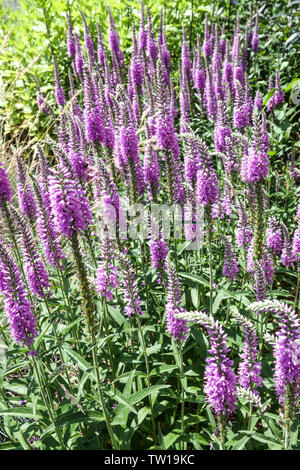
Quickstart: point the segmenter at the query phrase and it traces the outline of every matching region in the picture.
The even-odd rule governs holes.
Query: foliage
[[[2,129],[3,147],[12,153],[25,156],[27,184],[21,184],[20,171],[9,174],[15,190],[11,201],[0,193],[1,217],[0,232],[19,269],[36,317],[38,332],[31,349],[37,352],[36,356],[28,354],[29,348],[12,341],[9,323],[5,315],[7,288],[4,268],[0,273],[1,302],[0,325],[0,450],[23,449],[100,449],[228,450],[299,449],[299,412],[288,421],[285,404],[279,404],[274,385],[274,336],[281,326],[280,321],[272,311],[258,314],[248,306],[254,302],[257,291],[252,274],[247,271],[247,246],[236,247],[238,220],[237,201],[249,202],[250,185],[245,184],[238,171],[230,181],[231,213],[212,218],[206,210],[204,245],[198,250],[187,250],[187,242],[172,235],[168,241],[169,255],[161,273],[151,265],[151,245],[149,240],[116,240],[116,255],[103,262],[104,216],[99,207],[105,198],[99,165],[109,166],[111,156],[105,146],[88,144],[88,165],[90,173],[81,178],[70,173],[70,145],[66,153],[44,137],[46,133],[57,139],[51,116],[38,112],[34,75],[49,103],[63,122],[61,109],[57,110],[53,82],[52,51],[56,58],[65,93],[69,88],[68,71],[70,64],[66,48],[66,11],[70,11],[75,29],[83,36],[80,8],[84,11],[95,39],[95,22],[100,19],[105,41],[108,45],[106,5],[102,2],[64,2],[57,0],[42,2],[24,0],[14,12],[6,10],[1,25],[3,37],[12,29],[1,57],[0,79],[2,83],[1,107],[3,111]],[[296,214],[299,201],[298,178],[290,170],[291,161],[299,146],[296,141],[299,106],[294,98],[297,60],[297,37],[292,32],[297,19],[289,14],[290,4],[283,2],[258,3],[260,14],[260,52],[250,55],[248,76],[253,97],[257,89],[263,91],[264,111],[275,90],[268,91],[268,78],[279,68],[286,101],[268,114],[270,170],[263,183],[264,208],[247,206],[246,210],[257,232],[261,216],[264,233],[271,215],[285,223],[291,236],[299,224]],[[254,396],[238,397],[236,413],[223,422],[209,405],[204,386],[206,359],[211,352],[209,322],[189,322],[186,338],[174,338],[166,328],[166,317],[172,309],[171,285],[176,295],[179,284],[183,302],[173,310],[208,312],[222,329],[223,340],[229,348],[228,363],[237,372],[245,342],[243,331],[238,321],[239,313],[250,322],[258,334],[263,383],[259,391],[261,402],[257,408]],[[178,65],[181,51],[182,25],[187,27],[190,44],[195,44],[197,32],[203,35],[205,14],[220,24],[226,19],[230,39],[235,25],[235,15],[239,11],[242,25],[248,21],[247,2],[196,2],[167,0],[162,3],[148,2],[156,32],[161,6],[171,56],[176,95],[180,92]],[[45,143],[46,159],[56,169],[64,166],[63,191],[59,193],[56,172],[51,173],[43,206],[50,211],[48,223],[59,217],[64,221],[67,214],[91,209],[94,221],[71,235],[59,237],[65,256],[61,261],[64,270],[47,263],[38,224],[25,214],[20,193],[43,178],[34,145],[37,141]],[[30,280],[23,269],[28,261],[28,253],[23,253],[26,238],[15,218],[12,226],[6,212],[12,206],[23,212],[28,227],[28,241],[32,238],[35,251],[46,265],[51,287],[49,294],[38,296],[29,289]],[[286,268],[275,254],[273,260],[275,272],[266,292],[267,299],[283,301],[299,311],[299,261]],[[205,141],[222,191],[228,178],[220,152],[214,151],[214,122],[203,114],[199,100],[193,94],[190,124],[194,133]],[[132,52],[131,25],[139,22],[139,3],[135,1],[119,2],[112,0],[110,3],[128,65]],[[95,279],[108,263],[111,272],[118,267],[120,283],[107,298],[95,290]],[[239,272],[234,280],[226,278],[224,272],[224,236],[234,244]],[[253,143],[253,134],[250,126],[237,133],[235,148],[240,157]],[[136,181],[126,181],[127,173],[119,168],[115,182],[121,195],[129,193]],[[138,120],[139,150],[144,165],[147,139],[145,135],[144,116]],[[163,168],[159,203],[169,202],[167,171]],[[128,305],[136,295],[143,315],[128,315]],[[182,133],[180,139],[181,165],[188,158],[186,134]],[[165,160],[164,151],[159,147],[156,128],[155,142],[161,165]],[[61,195],[66,187],[71,188],[68,202]],[[114,116],[116,135],[123,123]],[[116,102],[123,99],[118,89],[113,97]],[[25,74],[21,72],[38,56],[37,60]],[[125,279],[136,280],[127,291]],[[79,96],[79,103],[86,107],[88,101]],[[123,108],[114,102],[114,112]],[[233,102],[227,106],[232,115]],[[177,130],[180,125],[178,116],[175,123]],[[264,244],[262,234],[258,249]]]

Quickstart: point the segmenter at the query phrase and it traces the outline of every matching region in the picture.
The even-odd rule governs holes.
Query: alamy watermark
[[[292,103],[296,105],[300,104],[300,82],[296,83],[292,89],[291,97]]]
[[[6,349],[7,349],[6,345],[0,342],[0,363],[1,365],[4,361],[5,363],[6,353]]]
[[[202,247],[204,236],[204,206],[187,204],[183,206],[176,204],[171,205],[154,203],[147,205],[140,203],[132,204],[126,199],[122,197],[117,208],[111,204],[101,202],[100,207],[101,219],[103,220],[109,239],[115,239],[118,237],[121,239],[144,240],[151,239],[156,240],[160,238],[167,240],[171,238],[187,242],[186,250],[196,250]]]

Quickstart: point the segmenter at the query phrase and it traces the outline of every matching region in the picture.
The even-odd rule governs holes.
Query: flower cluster
[[[21,280],[21,274],[11,255],[5,245],[4,241],[1,239],[0,248],[0,264],[1,268],[0,281],[0,289],[4,296],[5,301],[4,305],[6,314],[10,324],[11,333],[15,341],[19,343],[24,342],[27,347],[31,347],[35,338],[38,334],[37,330],[35,317],[32,310],[32,307],[28,299],[27,294]]]
[[[187,325],[185,320],[179,320],[176,315],[183,312],[182,302],[181,295],[180,286],[178,278],[175,267],[171,263],[167,263],[167,293],[166,316],[166,327],[168,332],[172,335],[175,340],[184,340],[186,334],[188,330]]]
[[[78,182],[73,180],[67,168],[60,168],[59,172],[53,169],[49,177],[49,194],[52,212],[56,228],[58,232],[70,238],[73,234],[75,232],[85,231],[92,219],[92,217],[89,202],[82,187]]]
[[[249,305],[250,310],[263,314],[267,312],[273,313],[279,320],[279,330],[276,334],[276,339],[274,347],[275,367],[274,377],[276,390],[280,403],[284,403],[286,396],[288,385],[292,388],[293,397],[295,402],[299,395],[300,389],[300,362],[299,358],[300,338],[300,324],[299,319],[294,310],[288,304],[275,300],[274,301],[266,300],[263,302],[257,302]]]

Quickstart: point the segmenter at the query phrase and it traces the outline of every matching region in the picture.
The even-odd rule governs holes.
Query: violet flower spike
[[[58,70],[55,58],[53,56],[54,69],[55,95],[57,104],[60,106],[64,106],[66,102],[63,88],[60,81],[59,76]]]
[[[101,257],[99,265],[97,269],[96,276],[95,284],[97,292],[103,297],[107,300],[112,300],[113,296],[112,289],[116,288],[119,284],[118,277],[118,268],[112,264],[112,260],[115,258],[113,242],[108,238],[108,233],[103,233],[102,236],[103,236],[101,246]]]
[[[0,163],[0,207],[7,202],[11,202],[12,196],[13,196],[13,192],[7,174],[5,167],[4,169],[3,163]]]
[[[158,282],[160,285],[162,278],[162,273],[164,273],[166,269],[166,260],[168,252],[168,245],[163,239],[161,232],[159,232],[158,238],[152,237],[149,243],[151,259],[151,264],[153,268],[157,270],[158,274]]]
[[[234,312],[233,315],[241,326],[244,332],[245,337],[245,341],[241,358],[242,360],[239,365],[238,375],[238,379],[240,386],[251,391],[258,396],[259,393],[256,387],[261,387],[263,383],[263,380],[261,376],[262,363],[258,359],[258,338],[256,330],[254,326],[250,320],[246,318],[238,312]]]
[[[32,222],[36,219],[36,211],[37,213],[36,204],[30,183],[29,184],[28,179],[24,165],[20,157],[18,155],[16,159],[17,164],[18,194],[19,203],[22,210],[28,219]]]
[[[28,284],[33,294],[43,298],[49,293],[50,287],[49,275],[41,258],[38,252],[31,234],[30,228],[24,218],[11,206],[9,210],[14,221],[15,225],[20,237],[22,246],[25,263],[24,269]]]
[[[21,280],[21,275],[19,270],[12,257],[7,249],[3,240],[0,241],[0,258],[1,276],[0,289],[5,297],[4,306],[5,312],[10,324],[10,331],[13,338],[17,343],[22,343],[24,342],[27,347],[31,347],[35,338],[38,334],[35,317],[32,311],[32,306],[28,300],[27,295]]]
[[[132,264],[129,259],[127,253],[119,253],[118,256],[120,262],[122,273],[122,289],[124,297],[124,302],[125,306],[124,309],[127,316],[129,317],[133,315],[142,315],[141,304],[140,297],[139,299],[137,284],[135,278]]]
[[[275,368],[274,375],[276,391],[280,403],[284,405],[288,394],[292,394],[292,401],[291,405],[294,407],[299,396],[300,390],[300,326],[299,319],[292,307],[285,303],[277,300],[264,300],[266,301],[253,303],[248,306],[250,310],[260,314],[271,312],[279,319],[279,330],[276,334],[276,340],[274,346]]]
[[[230,280],[234,280],[237,276],[239,270],[235,253],[234,253],[232,245],[229,241],[227,237],[223,236],[222,238],[224,245],[224,261],[222,274]]]
[[[284,266],[288,268],[292,266],[293,266],[294,261],[294,257],[293,255],[291,242],[289,232],[285,224],[281,222],[281,224],[283,231],[283,244],[281,256],[281,261],[283,265]]]
[[[269,224],[266,233],[266,245],[269,249],[273,251],[274,254],[280,254],[282,250],[283,244],[282,239],[282,235],[280,225],[278,221],[277,221],[275,217],[271,217],[269,220]]]
[[[188,331],[187,322],[184,320],[180,320],[174,315],[184,312],[182,305],[181,307],[182,302],[181,295],[180,286],[175,266],[167,262],[167,293],[166,316],[166,328],[168,332],[172,335],[175,340],[185,340],[185,335]]]
[[[92,220],[92,216],[90,206],[84,190],[78,181],[73,179],[67,168],[60,167],[59,170],[52,170],[49,179],[49,190],[51,209],[57,231],[70,239],[75,232],[85,231]]]
[[[45,194],[38,184],[34,182],[34,189],[37,201],[38,209],[37,225],[39,234],[42,244],[46,260],[49,264],[55,267],[63,267],[61,263],[65,256],[58,238],[58,234],[55,229],[50,206],[50,200],[47,192],[47,198],[45,198]]]
[[[210,348],[207,352],[211,355],[206,360],[206,365],[204,377],[205,382],[204,389],[208,403],[210,404],[214,413],[218,416],[227,418],[236,411],[237,391],[236,382],[237,380],[234,371],[232,370],[233,362],[229,357],[230,349],[227,345],[227,337],[221,324],[212,317],[203,312],[189,312],[186,314],[180,315],[177,317],[203,325],[206,329],[210,338]]]

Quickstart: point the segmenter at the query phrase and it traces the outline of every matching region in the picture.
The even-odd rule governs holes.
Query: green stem
[[[225,445],[226,427],[226,417],[222,414],[218,416],[219,435],[219,442],[220,450],[225,450]]]
[[[86,236],[88,243],[91,254],[95,268],[98,266],[95,254],[93,247],[89,229],[87,229],[86,232]]]
[[[119,450],[119,447],[115,439],[115,438],[111,424],[111,422],[110,417],[105,404],[104,396],[102,388],[102,385],[99,372],[99,368],[97,356],[97,345],[95,337],[93,333],[92,334],[92,342],[93,346],[92,348],[93,364],[96,377],[98,390],[99,398],[103,411],[108,431],[112,444],[113,449],[115,450]]]
[[[43,400],[48,411],[49,417],[53,425],[58,439],[63,450],[67,449],[63,441],[60,431],[56,428],[55,424],[54,415],[53,405],[51,400],[49,396],[48,399],[45,393],[45,389],[42,383],[41,376],[40,378],[39,368],[36,361],[35,357],[32,357],[33,368],[34,368],[36,374]]]
[[[183,439],[184,435],[184,430],[185,432],[184,425],[184,420],[185,400],[185,393],[183,383],[184,376],[183,363],[183,353],[181,340],[179,340],[180,361],[180,372],[181,392],[182,401],[181,406],[181,435]],[[181,443],[181,450],[185,450],[184,447],[184,443],[182,439]]]
[[[248,428],[249,432],[251,429],[251,421],[253,409],[253,405],[251,401],[250,403],[250,410],[249,415]]]
[[[103,317],[103,319],[106,337],[107,335],[108,337],[109,333],[107,322],[107,312],[106,301],[104,297],[102,300],[102,316],[101,321]],[[112,376],[113,382],[115,379],[115,375],[116,377],[114,366],[113,356],[111,350],[110,342],[108,340],[108,350],[110,363],[111,367]]]
[[[59,268],[57,266],[57,272],[59,280],[60,287],[62,294],[62,295],[65,299],[67,303],[67,311],[70,323],[71,322],[73,321],[72,311],[72,308],[67,290],[65,288],[65,284],[64,279],[61,272]],[[78,351],[81,351],[79,340],[77,332],[78,327],[77,325],[75,329],[72,328],[72,336],[75,343]]]
[[[97,344],[94,332],[95,326],[96,308],[91,287],[87,277],[87,273],[80,251],[78,237],[76,231],[71,238],[72,249],[80,286],[81,293],[83,302],[82,307],[92,341],[92,348],[93,364],[97,383],[99,398],[103,411],[108,431],[112,444],[113,449],[118,450],[118,445],[115,439],[111,424],[110,417],[106,407],[102,387],[99,371],[99,368],[97,356]]]
[[[137,322],[140,334],[141,344],[145,360],[146,368],[147,382],[147,386],[149,387],[151,386],[150,375],[150,371],[149,362],[146,349],[146,346],[142,330],[141,322],[139,317],[136,313]],[[152,400],[151,395],[149,395],[149,402],[151,411],[152,423],[153,432],[154,438],[154,443],[156,443],[156,428],[154,412]]]
[[[209,310],[211,316],[212,314],[213,297],[212,288],[213,277],[212,262],[212,229],[209,217],[208,219],[208,239],[209,259],[209,291],[210,289],[209,296]]]
[[[148,285],[146,277],[147,261],[147,259],[145,255],[145,242],[143,243],[140,241],[139,240],[140,246],[140,250],[142,255],[142,259],[143,273],[144,283],[146,298],[146,307],[148,314],[149,312],[149,300]]]

